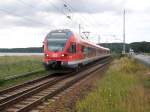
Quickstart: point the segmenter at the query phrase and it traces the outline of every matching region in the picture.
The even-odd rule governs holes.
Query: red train
[[[50,32],[46,37],[43,43],[44,43],[43,48],[44,46],[44,56],[45,54],[44,60],[44,64],[46,69],[57,68],[78,68],[84,65],[99,59],[110,55],[110,50],[107,48],[105,48],[90,42],[87,40],[83,39],[76,35],[71,31],[67,29],[63,30],[55,30]]]

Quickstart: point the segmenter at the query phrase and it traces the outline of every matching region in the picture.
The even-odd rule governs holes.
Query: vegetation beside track
[[[30,80],[37,79],[35,78],[40,78],[40,77],[48,75],[49,72],[45,71],[41,71],[41,72],[34,74],[22,77],[14,79],[3,81],[2,79],[0,82],[0,90],[2,90],[16,85],[19,84],[26,82]]]
[[[0,89],[23,82],[26,80],[32,79],[37,77],[41,74],[40,72],[38,76],[38,72],[37,74],[33,74],[33,76],[31,76],[23,77],[7,81],[3,80],[6,78],[12,76],[19,75],[30,72],[40,70],[44,70],[42,63],[42,56],[0,56]]]
[[[149,112],[150,110],[150,74],[146,75],[149,71],[149,69],[142,65],[136,62],[135,60],[124,57],[118,60],[114,60],[106,74],[105,74],[104,78],[97,82],[97,87],[95,90],[85,97],[85,99],[81,100],[76,103],[76,111],[79,112]]]
[[[41,69],[44,69],[42,65],[42,56],[1,56],[0,59],[0,79],[2,79],[6,77],[15,75],[19,74],[23,74],[24,73],[33,71]]]

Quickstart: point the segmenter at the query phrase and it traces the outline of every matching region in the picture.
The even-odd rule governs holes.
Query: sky
[[[126,14],[126,43],[145,41],[150,42],[150,0],[0,0],[0,48],[13,48],[38,47],[42,46],[43,41],[48,32],[55,29],[70,29],[74,32],[78,34],[79,32],[79,23],[81,26],[81,32],[89,31],[90,32],[89,36],[89,40],[96,43],[101,42],[122,42],[123,38],[123,11],[125,8]]]

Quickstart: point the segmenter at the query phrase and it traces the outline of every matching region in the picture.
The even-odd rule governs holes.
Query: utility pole
[[[126,52],[125,39],[125,10],[124,8],[123,15],[123,49],[122,54],[125,54]]]
[[[98,44],[100,44],[101,37],[102,36],[98,35]]]
[[[79,24],[79,35],[81,38],[81,24]]]

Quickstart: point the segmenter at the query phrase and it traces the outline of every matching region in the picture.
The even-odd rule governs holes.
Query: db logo
[[[52,57],[57,57],[57,54],[52,54]]]

